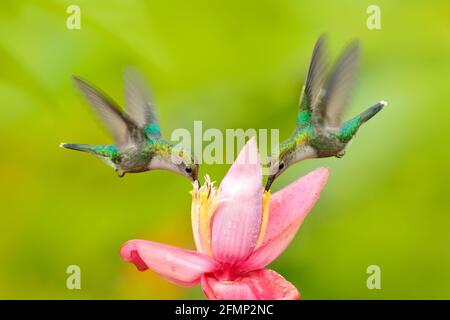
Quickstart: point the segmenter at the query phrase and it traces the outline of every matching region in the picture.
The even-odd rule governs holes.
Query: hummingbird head
[[[290,146],[286,144],[281,144],[280,149],[274,152],[269,158],[269,162],[267,166],[269,171],[269,174],[266,185],[265,190],[268,191],[275,179],[285,171],[289,165],[291,160],[292,156],[291,156],[295,148]]]
[[[183,174],[192,180],[193,182],[198,180],[199,166],[195,161],[193,158],[192,161],[183,163],[180,169],[180,171],[183,170]]]
[[[179,172],[192,180],[193,182],[198,180],[199,166],[195,158],[190,152],[184,151],[183,153],[182,161],[178,164],[178,168]]]
[[[298,162],[309,158],[313,158],[317,156],[317,152],[311,147],[303,137],[299,137],[298,141],[295,139],[291,138],[281,144],[280,145],[279,150],[275,151],[270,157],[269,166],[269,174],[265,189],[267,191],[269,190],[272,184],[276,178],[280,175],[288,168],[292,165]]]
[[[184,147],[180,145],[175,145],[165,142],[160,144],[156,150],[156,153],[153,157],[150,163],[149,169],[159,169],[168,170],[175,173],[182,175],[188,178],[193,181],[196,181],[198,178],[199,167],[198,163],[196,159],[189,149]]]
[[[199,166],[198,162],[192,152],[186,148],[177,146],[177,147],[172,148],[170,159],[173,165],[173,171],[180,174],[185,176],[194,181],[198,180]]]

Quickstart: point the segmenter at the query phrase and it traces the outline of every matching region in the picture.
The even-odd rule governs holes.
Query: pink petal
[[[191,286],[198,283],[203,273],[212,272],[216,270],[217,264],[209,257],[203,254],[193,251],[154,242],[139,240],[130,240],[123,245],[121,249],[120,254],[124,260],[134,263],[139,271],[144,271],[149,268],[164,278],[173,283],[183,286]]]
[[[262,174],[259,156],[255,139],[252,137],[240,152],[236,160],[221,183],[219,190],[220,203],[213,218],[212,229],[212,246],[213,254],[217,261],[221,262],[225,265],[232,266],[246,259],[254,249],[260,228],[262,209]]]
[[[263,268],[277,258],[287,247],[295,236],[304,219],[318,199],[321,191],[326,183],[329,173],[327,168],[320,168],[311,172],[273,195],[271,199],[269,213],[269,220],[266,234],[262,245],[251,255],[249,259],[240,266],[241,270],[245,271],[259,269]]]
[[[265,269],[250,272],[244,276],[233,281],[219,281],[211,275],[204,275],[202,278],[202,289],[208,299],[221,300],[296,300],[300,298],[300,294],[294,286],[280,275],[274,271]]]

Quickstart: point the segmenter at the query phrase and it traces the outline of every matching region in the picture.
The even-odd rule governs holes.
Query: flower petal
[[[321,191],[326,183],[329,173],[327,168],[320,168],[311,172],[273,195],[271,199],[269,213],[269,221],[265,237],[262,245],[239,267],[243,271],[253,270],[263,268],[277,258],[287,247],[295,236],[304,219],[318,199]]]
[[[130,240],[123,245],[121,249],[120,254],[124,260],[134,263],[139,271],[144,271],[149,268],[172,283],[182,286],[191,286],[198,283],[202,274],[215,271],[217,267],[217,263],[209,257],[203,254],[197,252],[163,244],[142,240]]]
[[[255,139],[253,137],[243,148],[220,185],[219,191],[220,202],[213,218],[212,229],[212,248],[213,254],[217,261],[227,265],[232,266],[246,259],[251,253],[255,246],[261,224],[262,204],[262,173],[259,156]]]
[[[244,276],[233,281],[219,281],[212,276],[208,275],[202,276],[202,289],[208,299],[219,300],[296,300],[300,298],[300,294],[294,286],[280,275],[274,271],[265,269],[250,272]]]

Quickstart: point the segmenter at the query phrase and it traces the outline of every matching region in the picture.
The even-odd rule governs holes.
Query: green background
[[[314,42],[322,32],[329,33],[333,57],[353,38],[360,38],[363,46],[363,57],[357,83],[346,117],[352,116],[380,99],[388,100],[389,106],[361,129],[343,159],[308,160],[288,170],[273,186],[276,191],[316,167],[329,166],[331,179],[289,249],[270,266],[296,285],[305,299],[359,299],[450,298],[449,126],[450,112],[450,6],[448,1],[236,1],[131,1],[75,1],[3,1],[0,12],[0,168],[1,225],[0,240],[0,298],[138,299],[203,298],[200,288],[183,289],[167,283],[151,272],[140,273],[119,258],[119,248],[127,239],[140,238],[193,248],[190,226],[190,183],[184,178],[165,172],[152,172],[117,178],[113,170],[91,156],[58,148],[59,142],[109,143],[112,139],[73,87],[70,76],[75,73],[98,85],[122,103],[122,79],[124,66],[136,66],[151,82],[165,135],[182,126],[191,130],[193,120],[202,120],[205,128],[281,128],[281,138],[287,138],[294,127],[297,102]],[[81,290],[67,290],[66,285],[66,267],[72,264],[81,266]],[[366,9],[371,3],[381,7],[381,30],[368,30]],[[381,266],[381,290],[368,290],[366,268],[373,264]],[[81,30],[67,30],[68,4],[78,4],[81,9]],[[220,181],[230,165],[204,165],[200,172]]]

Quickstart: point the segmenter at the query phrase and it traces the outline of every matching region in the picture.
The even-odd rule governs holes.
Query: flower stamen
[[[217,189],[214,186],[214,182],[211,182],[210,178],[207,174],[205,177],[205,183],[200,188],[197,181],[193,183],[192,199],[191,216],[194,239],[198,251],[199,251],[212,257],[211,240],[211,220],[217,207],[219,200]]]
[[[271,194],[270,196],[270,190],[264,192],[262,202],[263,200],[262,211],[262,217],[260,229],[258,238],[256,244],[255,249],[259,248],[262,244],[264,240],[268,224],[269,216],[269,207]]]

